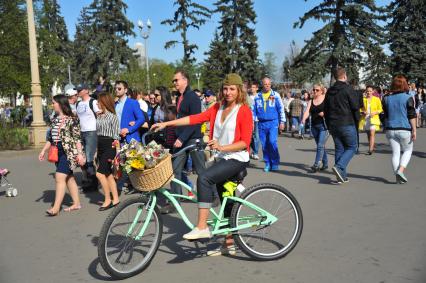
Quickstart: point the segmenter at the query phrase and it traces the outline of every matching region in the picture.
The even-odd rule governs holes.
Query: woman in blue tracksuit
[[[278,130],[284,130],[285,120],[284,107],[280,95],[271,89],[271,82],[269,78],[265,78],[262,82],[263,86],[263,90],[254,98],[253,113],[254,119],[258,121],[259,138],[262,144],[263,156],[265,163],[264,171],[266,172],[278,170],[280,161],[280,158],[277,141],[278,135]]]

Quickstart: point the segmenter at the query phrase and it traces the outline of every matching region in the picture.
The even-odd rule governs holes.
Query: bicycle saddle
[[[231,181],[235,182],[239,183],[237,182],[242,182],[247,175],[247,171],[248,170],[244,169],[232,177],[228,179]]]

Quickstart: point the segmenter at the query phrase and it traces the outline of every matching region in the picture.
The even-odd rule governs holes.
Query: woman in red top
[[[252,113],[248,105],[247,94],[243,89],[243,85],[241,77],[236,74],[228,74],[224,80],[219,102],[204,112],[196,115],[189,116],[179,119],[153,125],[151,129],[160,130],[169,126],[181,126],[199,124],[206,122],[210,122],[211,127],[208,144],[210,148],[217,151],[215,163],[198,176],[197,185],[199,208],[198,224],[193,230],[182,237],[188,240],[204,238],[212,237],[207,224],[210,209],[214,200],[214,190],[216,186],[220,191],[223,187],[219,186],[247,167],[249,163],[249,149],[251,140],[253,125]],[[226,211],[225,216],[229,218],[230,210],[229,207]],[[220,198],[222,192],[218,191]]]

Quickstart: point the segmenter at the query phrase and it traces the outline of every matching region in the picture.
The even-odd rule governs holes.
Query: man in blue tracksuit
[[[262,80],[263,87],[262,92],[258,93],[254,100],[253,111],[254,120],[258,120],[258,126],[259,136],[262,146],[263,156],[265,163],[264,171],[266,172],[278,170],[280,161],[280,158],[277,141],[278,133],[278,129],[284,130],[285,121],[286,121],[283,104],[280,95],[278,93],[271,89],[271,80],[267,77]]]

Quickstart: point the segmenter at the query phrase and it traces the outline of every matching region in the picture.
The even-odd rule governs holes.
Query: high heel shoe
[[[44,211],[46,212],[47,216],[52,217],[57,216],[59,213],[59,211],[55,213],[54,214],[52,207],[51,209]]]

